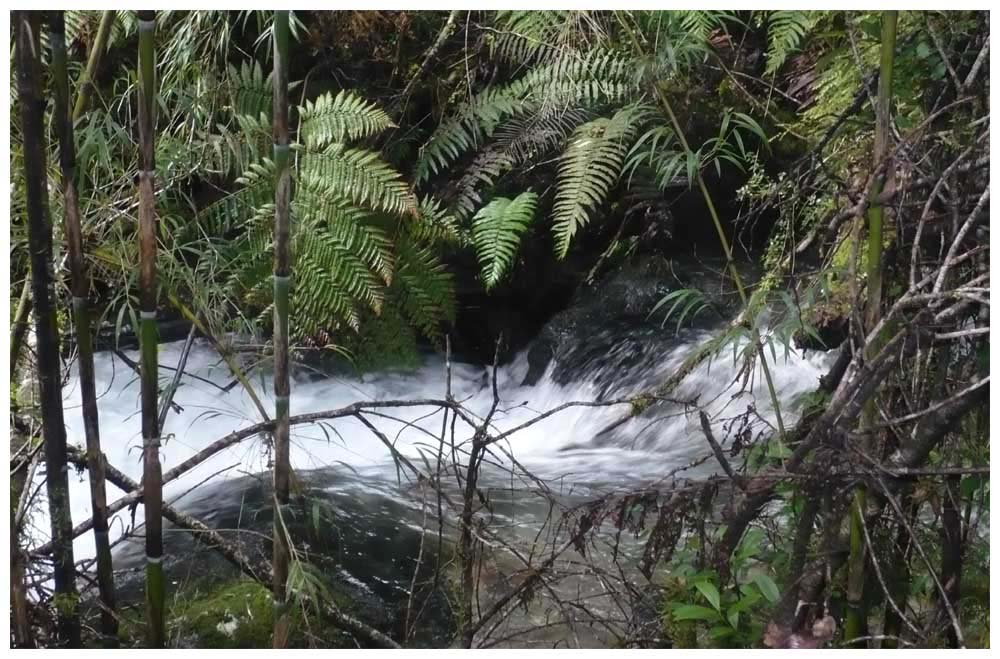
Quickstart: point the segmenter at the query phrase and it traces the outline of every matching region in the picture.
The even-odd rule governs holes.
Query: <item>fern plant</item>
[[[654,12],[616,16],[655,48],[651,56],[641,58],[619,48],[626,35],[616,34],[609,14],[582,12],[514,12],[497,12],[489,38],[489,55],[506,74],[455,104],[423,146],[414,171],[415,184],[425,186],[457,169],[459,173],[446,188],[449,209],[460,222],[471,219],[473,236],[484,217],[496,217],[507,200],[536,182],[523,180],[533,168],[556,163],[552,194],[543,193],[535,203],[548,203],[555,257],[566,258],[576,237],[602,211],[613,190],[620,185],[646,190],[691,182],[701,168],[731,166],[741,169],[752,150],[750,139],[767,140],[759,125],[746,114],[726,112],[718,134],[692,153],[681,146],[667,118],[647,105],[643,91],[682,73],[706,54],[712,33],[739,19],[731,12]],[[509,250],[501,259],[480,257],[482,279],[490,289],[509,270]]]
[[[452,279],[439,262],[435,245],[462,241],[455,221],[429,198],[419,201],[399,174],[375,152],[360,145],[393,125],[387,114],[372,103],[343,90],[335,95],[327,93],[298,107],[298,140],[292,147],[294,192],[291,210],[295,278],[291,289],[292,336],[324,345],[339,328],[359,329],[363,318],[380,313],[388,301],[400,308],[409,322],[426,336],[437,337],[441,322],[453,318],[454,310]],[[270,312],[271,201],[274,181],[274,164],[266,156],[249,165],[237,180],[240,187],[197,213],[200,225],[217,258],[206,261],[206,268],[224,264],[227,286],[241,305],[258,310],[257,319],[266,319]],[[267,81],[250,67],[231,70],[244,83],[259,83],[259,94],[251,94],[247,84],[237,85],[231,108],[253,111],[267,106]],[[234,150],[242,159],[246,146],[233,144],[224,130],[211,146],[219,154]],[[236,113],[233,124],[239,127],[263,127],[266,117],[262,112],[259,120]],[[260,107],[245,101],[256,98]]]

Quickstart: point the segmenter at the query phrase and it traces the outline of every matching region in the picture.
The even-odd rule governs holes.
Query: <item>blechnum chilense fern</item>
[[[430,198],[418,199],[395,169],[362,144],[393,125],[385,111],[349,92],[323,95],[294,109],[299,128],[293,148],[293,192],[291,205],[293,272],[291,311],[293,337],[324,345],[341,329],[359,329],[363,319],[380,314],[389,303],[426,337],[438,338],[442,323],[454,317],[454,284],[439,259],[437,246],[465,240],[452,217]],[[244,306],[257,310],[257,318],[264,322],[270,315],[274,164],[269,158],[257,156],[241,173],[236,190],[198,212],[199,224],[218,258],[204,262],[224,264],[213,276],[224,277],[228,291]],[[233,133],[222,130],[211,147],[222,171],[263,152],[254,143],[267,141],[269,81],[245,67],[230,74],[239,84],[233,86]],[[258,86],[258,95],[249,93],[247,86]]]

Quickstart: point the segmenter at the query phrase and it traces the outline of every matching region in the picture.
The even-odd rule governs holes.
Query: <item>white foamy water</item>
[[[708,453],[696,411],[685,414],[677,405],[631,420],[597,443],[594,436],[626,411],[627,407],[571,407],[510,436],[502,445],[525,467],[545,480],[605,487],[627,487],[652,482]],[[249,396],[238,383],[227,392],[220,390],[233,380],[226,366],[206,344],[195,342],[185,370],[207,381],[185,376],[174,399],[183,411],[169,414],[163,431],[162,460],[164,472],[228,433],[261,420]],[[444,398],[447,374],[442,357],[428,357],[417,371],[377,373],[358,378],[336,377],[309,382],[305,377],[292,382],[291,415],[340,408],[360,401]],[[294,469],[351,469],[372,477],[396,479],[388,449],[355,418],[344,418],[318,425],[293,426],[291,458]],[[142,473],[138,378],[125,363],[106,352],[95,357],[102,446],[109,462],[138,482]],[[528,367],[524,353],[496,374],[502,402],[493,422],[497,433],[512,428],[569,401],[596,401],[600,388],[594,381],[604,368],[614,374],[614,364],[581,370],[579,380],[560,386],[547,375],[534,386],[520,386]],[[748,391],[742,391],[730,350],[692,372],[673,396],[679,399],[695,398],[720,423],[752,406],[773,424],[773,411],[758,367]],[[268,457],[263,437],[258,436],[224,450],[165,487],[164,500],[170,503],[208,480],[215,482],[268,470]],[[441,411],[428,407],[378,409],[403,421],[367,416],[405,455],[418,456],[423,452],[432,463],[442,422]],[[830,359],[828,355],[792,353],[786,358],[780,354],[772,369],[786,427],[795,421],[794,400],[815,388]],[[493,402],[488,368],[466,364],[452,365],[452,392],[473,414],[485,415]],[[634,391],[615,391],[615,397],[650,388],[670,375],[708,334],[704,334],[665,353],[653,363],[642,365]],[[64,391],[69,442],[84,446],[78,382],[73,377]],[[90,518],[91,510],[87,473],[70,472],[70,496],[74,525]],[[271,415],[274,407],[269,375],[258,373],[250,379]],[[160,346],[159,364],[176,366],[183,342]],[[75,540],[75,559],[93,557],[93,536],[88,532]],[[126,509],[112,518],[111,537],[117,538],[132,519]],[[48,525],[41,510],[35,520],[35,543],[47,541]],[[460,421],[456,427],[457,442],[468,438],[471,433]],[[109,503],[124,494],[108,482]],[[160,373],[164,388],[174,372],[163,369]],[[699,473],[716,470],[710,460]],[[142,506],[135,513],[136,524],[142,521]]]

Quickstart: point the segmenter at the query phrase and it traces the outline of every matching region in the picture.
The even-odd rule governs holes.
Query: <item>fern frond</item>
[[[379,153],[358,149],[349,149],[338,143],[333,143],[321,151],[306,151],[302,159],[301,176],[311,181],[314,187],[324,186],[330,195],[340,196],[358,204],[396,214],[416,213],[416,200],[399,173],[381,159]]]
[[[251,166],[238,181],[243,187],[227,195],[221,199],[198,211],[196,216],[197,220],[207,234],[213,236],[223,236],[235,229],[244,226],[257,216],[261,208],[273,199],[274,185],[274,164],[269,160],[264,160]]]
[[[570,11],[501,10],[496,13],[497,28],[500,32],[491,48],[493,57],[503,62],[518,65],[530,64],[548,54],[557,47],[560,35],[570,21]]]
[[[578,106],[591,106],[622,101],[638,89],[638,81],[635,76],[633,59],[601,48],[584,53],[570,52],[562,53],[551,63],[536,67],[511,86],[536,100],[541,108],[552,108]]]
[[[228,107],[234,115],[244,115],[252,117],[257,117],[263,114],[269,123],[272,109],[272,73],[265,74],[258,61],[254,60],[250,62],[244,61],[238,68],[233,65],[229,66],[226,80],[228,92]]]
[[[555,113],[573,107],[619,102],[628,97],[637,87],[631,59],[601,50],[584,53],[563,52],[552,62],[537,66],[520,78],[505,86],[489,89],[459,106],[453,114],[441,123],[423,147],[414,173],[415,183],[419,185],[457,159],[464,152],[481,146],[504,121],[530,112]]]
[[[332,142],[363,139],[379,133],[394,125],[388,115],[374,104],[346,91],[340,91],[335,97],[328,93],[324,94],[313,101],[308,101],[299,111],[302,124],[300,139],[309,149],[320,150]]]
[[[494,141],[477,155],[455,184],[452,206],[460,217],[469,217],[478,209],[481,198],[479,190],[492,187],[501,176],[523,163],[544,156],[563,143],[568,135],[589,117],[585,111],[576,109],[536,113],[526,119],[513,119],[497,130]]]
[[[735,19],[733,13],[715,10],[682,10],[678,12],[682,27],[691,35],[701,41],[706,41],[714,30],[726,30],[726,21]]]
[[[442,122],[423,146],[414,173],[415,184],[420,184],[458,158],[463,153],[482,144],[501,122],[507,118],[532,107],[531,103],[521,97],[519,88],[504,87],[487,91],[459,106],[453,114]]]
[[[303,255],[322,270],[328,280],[352,299],[364,302],[376,313],[380,312],[384,298],[383,283],[369,268],[368,264],[343,243],[330,233],[322,231],[302,231],[295,241],[296,253]],[[309,282],[304,285],[309,288],[320,289],[324,286],[321,282]],[[312,291],[300,293],[301,296],[313,295]]]
[[[645,111],[640,107],[630,106],[620,110],[611,118],[600,118],[587,123],[576,130],[561,158],[557,179],[557,188],[553,209],[553,229],[556,253],[559,258],[565,257],[572,239],[580,228],[588,222],[590,212],[596,209],[605,199],[609,191],[618,181],[628,147],[628,142]]]
[[[270,155],[272,142],[270,126],[271,121],[265,114],[260,114],[256,118],[248,115],[238,115],[232,118],[236,127],[219,125],[217,134],[208,135],[201,140],[199,152],[201,168],[209,173],[225,176],[246,171],[255,163]]]
[[[351,295],[341,287],[341,283],[312,258],[311,253],[307,252],[296,256],[294,270],[294,280],[291,295],[291,316],[295,322],[295,336],[314,336],[334,328],[342,321],[356,330],[359,326],[359,320]]]
[[[427,337],[434,339],[440,335],[440,324],[442,320],[453,322],[455,315],[455,304],[454,281],[452,275],[429,248],[417,246],[408,240],[402,240],[397,244],[398,268],[394,283],[390,290],[393,299],[399,303],[405,317]]]
[[[339,244],[359,257],[388,284],[392,279],[394,268],[391,242],[380,229],[370,223],[364,211],[337,197],[329,197],[324,186],[313,186],[311,180],[302,178],[292,205],[297,217],[302,218],[302,224],[295,227],[296,231],[315,231],[326,232]]]
[[[522,235],[532,221],[537,203],[538,195],[528,190],[512,200],[507,198],[497,198],[482,208],[473,218],[472,229],[472,237],[481,268],[481,274],[487,291],[499,282],[512,265]]]
[[[767,25],[768,47],[766,56],[767,62],[765,73],[772,74],[780,68],[791,54],[797,50],[805,36],[812,27],[815,21],[816,12],[810,12],[787,10],[770,11],[767,16]]]
[[[440,201],[429,197],[425,197],[419,200],[417,215],[413,218],[406,220],[402,223],[408,233],[417,241],[428,245],[441,244],[465,245],[468,241],[468,236],[455,218],[445,209]]]

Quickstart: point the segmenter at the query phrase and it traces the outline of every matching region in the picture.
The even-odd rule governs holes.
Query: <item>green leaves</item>
[[[415,183],[419,185],[445,169],[465,152],[484,146],[502,124],[516,117],[528,117],[539,113],[548,116],[585,107],[622,101],[637,89],[632,61],[600,48],[584,53],[569,50],[532,68],[523,76],[506,85],[491,87],[462,103],[440,124],[422,148],[414,173]]]
[[[243,62],[239,67],[230,65],[226,79],[230,98],[230,108],[234,115],[256,117],[263,114],[270,120],[273,109],[272,104],[273,93],[272,72],[265,75],[258,61]]]
[[[481,268],[481,274],[487,291],[496,285],[510,268],[517,250],[521,236],[531,222],[536,208],[538,195],[528,190],[512,200],[503,197],[495,199],[481,209],[473,218],[472,237]]]
[[[709,622],[721,621],[723,619],[721,614],[717,610],[698,605],[688,604],[677,606],[672,612],[673,618],[678,621],[693,620],[697,620]]]
[[[500,123],[518,112],[531,107],[527,100],[523,99],[517,88],[506,87],[498,89],[491,89],[458,106],[455,112],[441,123],[421,150],[414,173],[414,181],[418,185],[445,168],[463,153],[476,146],[489,137]]]
[[[668,294],[659,300],[650,311],[647,317],[652,317],[662,306],[673,302],[663,319],[661,326],[662,328],[673,315],[676,310],[681,309],[676,324],[676,331],[679,331],[685,319],[690,315],[692,319],[708,306],[703,293],[696,289],[679,289]]]
[[[776,584],[770,577],[763,573],[758,573],[753,576],[752,581],[760,590],[761,594],[772,604],[778,601],[780,597],[780,593]]]
[[[719,591],[714,584],[709,581],[697,581],[694,585],[697,590],[704,596],[716,611],[720,610],[720,595]]]
[[[574,133],[560,160],[555,201],[553,207],[553,227],[556,255],[562,259],[568,252],[570,243],[579,229],[589,221],[589,215],[603,203],[609,191],[618,181],[621,174],[628,143],[644,111],[640,106],[630,106],[620,110],[611,118],[600,118],[580,126]]]

